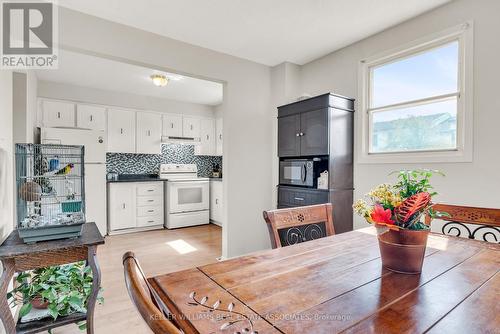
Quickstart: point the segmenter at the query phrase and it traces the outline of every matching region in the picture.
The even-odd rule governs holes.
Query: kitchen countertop
[[[118,180],[107,180],[108,183],[125,182],[142,182],[161,181],[167,181],[164,179],[160,179],[158,175],[156,174],[120,174],[118,178]]]
[[[107,183],[133,182],[141,182],[168,181],[165,179],[160,179],[158,175],[154,174],[120,174],[118,178],[118,180],[107,180]],[[220,176],[219,178],[209,177],[210,181],[222,181],[222,179]]]

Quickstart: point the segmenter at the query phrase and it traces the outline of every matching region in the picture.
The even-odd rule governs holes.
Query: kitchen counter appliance
[[[194,164],[162,164],[160,167],[160,179],[168,180],[164,184],[165,190],[165,212],[166,218],[165,227],[169,229],[191,226],[200,225],[209,223],[209,178],[198,177],[197,172],[197,166]]]

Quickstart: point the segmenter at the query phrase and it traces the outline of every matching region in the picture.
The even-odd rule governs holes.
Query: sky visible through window
[[[458,88],[458,40],[450,43],[414,56],[391,63],[382,65],[372,69],[372,99],[370,102],[370,108],[374,108],[387,105],[457,92]]]
[[[371,69],[371,91],[370,110],[390,105],[439,96],[458,92],[458,72],[459,44],[457,40],[441,46],[410,57],[376,67]],[[456,149],[456,133],[457,99],[455,95],[446,100],[432,100],[425,104],[414,106],[403,106],[389,110],[373,111],[371,119],[373,123],[372,144],[371,152],[407,151],[433,149]]]

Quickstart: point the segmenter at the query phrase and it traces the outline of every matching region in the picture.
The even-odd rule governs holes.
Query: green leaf
[[[32,309],[32,305],[31,303],[27,303],[22,306],[19,312],[19,317],[21,317],[21,318],[28,314],[31,310]]]
[[[57,306],[52,304],[49,304],[48,309],[50,315],[52,316],[55,321],[59,315],[59,313],[57,309]]]
[[[79,329],[83,331],[84,329],[85,331],[87,327],[87,323],[85,322],[81,323],[79,323],[77,324]]]

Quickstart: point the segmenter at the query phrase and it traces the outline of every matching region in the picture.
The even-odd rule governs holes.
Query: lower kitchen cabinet
[[[157,182],[114,182],[108,183],[108,218],[110,234],[132,232],[139,230],[157,228],[163,228],[164,218],[164,214],[163,209],[164,205],[163,196],[163,182],[155,181]]]
[[[210,221],[222,227],[223,221],[223,185],[222,180],[211,180],[210,185]]]
[[[329,203],[329,190],[311,189],[295,187],[278,186],[278,207],[282,208],[304,206],[318,204]]]

